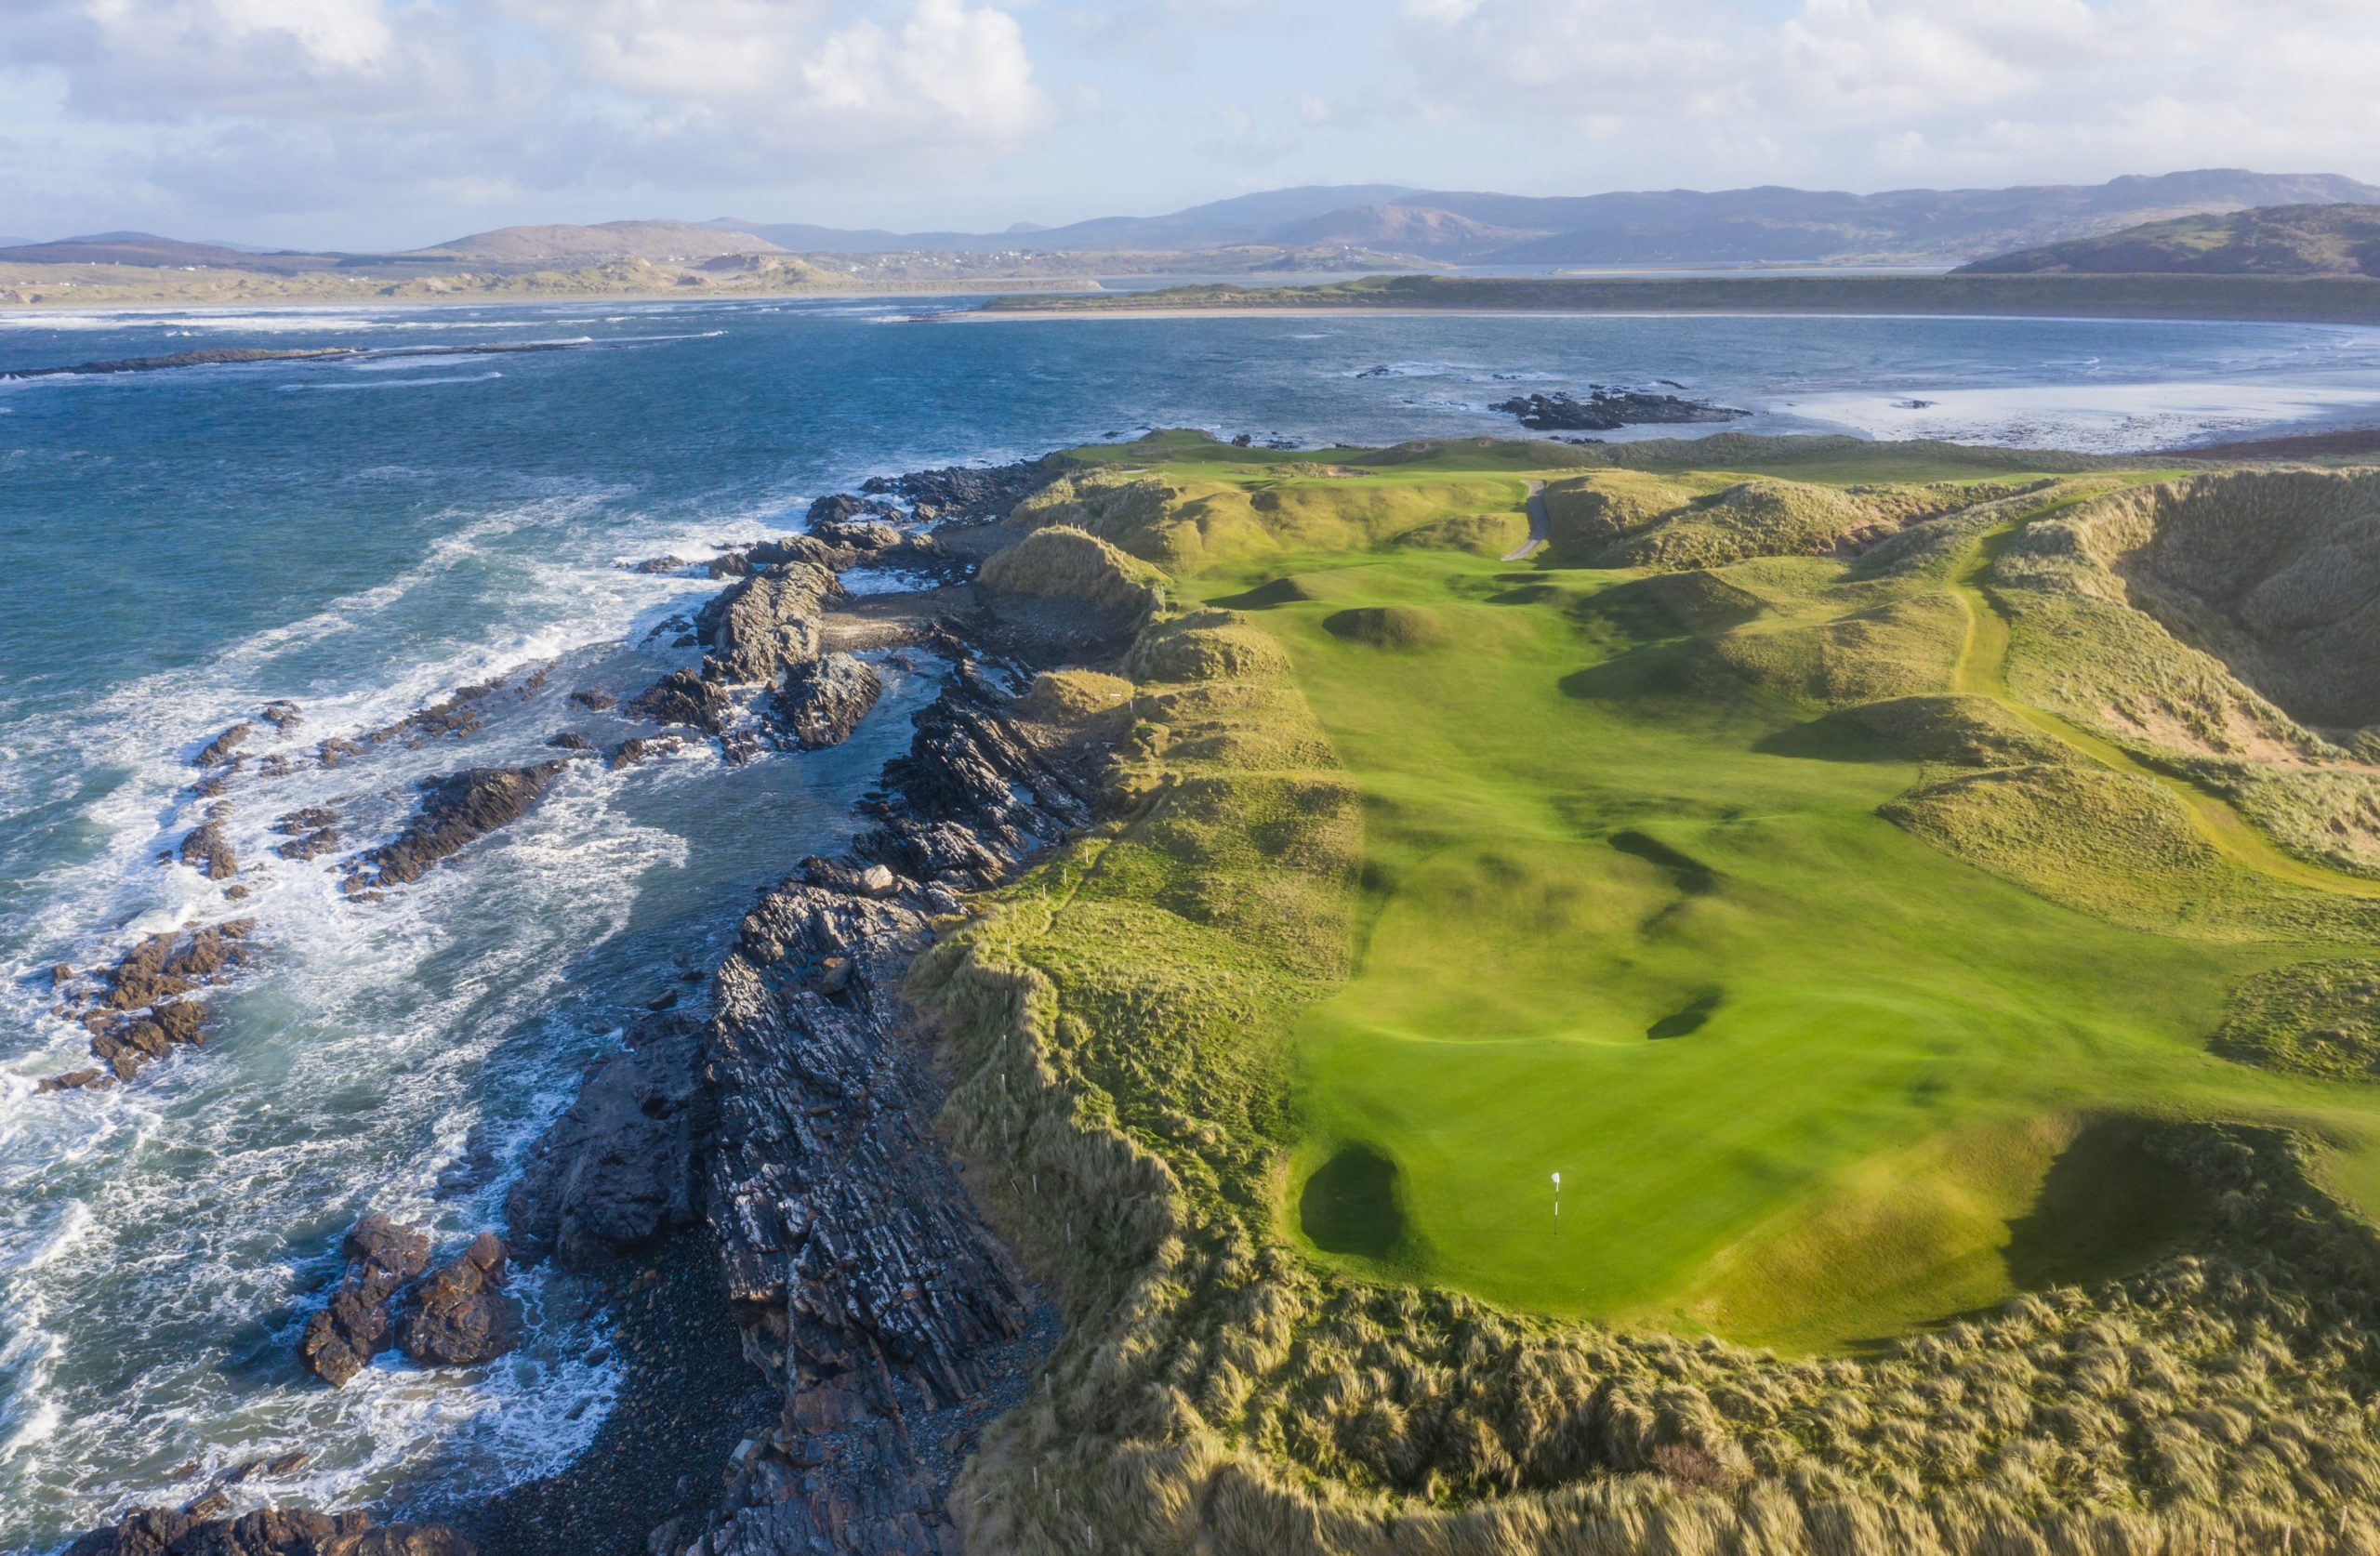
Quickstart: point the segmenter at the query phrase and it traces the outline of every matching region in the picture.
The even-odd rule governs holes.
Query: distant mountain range
[[[755,233],[804,252],[1194,250],[1251,244],[1295,248],[1334,244],[1462,263],[1595,266],[1897,259],[1947,264],[2185,214],[2281,204],[2380,200],[2380,188],[2337,175],[2268,175],[2241,170],[2202,170],[2152,177],[2128,176],[2099,185],[2041,185],[1995,190],[1906,190],[1869,195],[1767,187],[1712,192],[1673,191],[1553,197],[1420,190],[1385,185],[1313,186],[1238,197],[1149,218],[1109,218],[1022,233],[860,231],[721,218],[713,226]]]
[[[2380,204],[2321,204],[2291,205],[2187,217],[2127,228],[2112,233],[2004,254],[1964,266],[1961,273],[2129,273],[2380,276]]]
[[[403,253],[379,255],[298,254],[121,231],[0,248],[0,263],[46,262],[244,269],[287,273],[335,267],[405,272],[460,264],[511,270],[634,260],[700,263],[734,254],[1182,255],[1182,273],[1195,273],[1201,252],[1274,248],[1306,259],[1338,249],[1368,266],[1399,255],[1442,263],[1583,268],[1776,262],[1812,264],[1888,261],[1948,265],[2113,233],[2146,222],[2279,206],[2380,204],[2380,188],[2337,175],[2273,175],[2221,169],[2116,178],[2101,185],[2041,185],[1995,190],[1904,190],[1867,195],[1768,187],[1711,192],[1676,191],[1552,197],[1419,190],[1389,184],[1312,186],[1249,194],[1149,218],[1109,217],[1041,230],[1021,223],[1000,233],[899,232],[721,218],[703,223],[655,220],[502,228]]]

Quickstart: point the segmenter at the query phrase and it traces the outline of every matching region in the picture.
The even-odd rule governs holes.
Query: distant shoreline
[[[998,288],[1037,288],[1096,295],[1092,284],[1075,277],[1005,279],[979,285],[954,286],[943,282],[890,283],[838,287],[707,290],[690,287],[645,291],[563,290],[458,292],[450,296],[392,297],[368,294],[296,297],[247,296],[89,297],[45,293],[35,301],[16,301],[6,297],[12,284],[0,279],[0,318],[28,318],[55,313],[133,313],[165,311],[316,311],[363,309],[403,310],[516,306],[523,304],[583,305],[595,303],[715,302],[875,299],[987,298],[999,295]]]
[[[1537,278],[1399,276],[1313,286],[1254,289],[1217,286],[1124,294],[998,297],[965,317],[993,319],[1104,316],[1173,317],[1267,314],[1511,313],[1767,315],[2122,319],[2380,325],[2380,282],[2354,276],[1927,275]]]

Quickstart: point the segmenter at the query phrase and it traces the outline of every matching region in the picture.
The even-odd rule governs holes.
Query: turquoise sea
[[[602,1320],[529,1275],[530,1343],[489,1368],[432,1374],[382,1365],[335,1392],[298,1371],[294,1338],[339,1274],[338,1236],[367,1207],[429,1225],[449,1241],[496,1223],[518,1156],[634,1012],[715,959],[754,889],[833,842],[932,684],[916,671],[842,748],[724,769],[706,751],[614,771],[581,762],[532,816],[379,904],[346,901],[330,859],[275,859],[270,824],[284,811],[331,803],[350,817],[347,852],[394,829],[416,779],[465,766],[532,760],[555,732],[590,727],[571,689],[632,693],[689,655],[660,625],[713,587],[617,564],[785,531],[815,496],[911,468],[1010,459],[1170,425],[1310,444],[1518,430],[1489,404],[1518,392],[1663,383],[1755,413],[1739,428],[2129,449],[2380,418],[2380,331],[2317,326],[1954,319],[1424,317],[935,320],[952,303],[819,302],[0,316],[0,1551],[44,1551],[127,1503],[180,1501],[226,1466],[304,1445],[316,1457],[269,1495],[329,1507],[380,1498],[419,1507],[550,1470],[590,1437],[616,1386]],[[218,1035],[112,1091],[35,1096],[36,1080],[83,1060],[82,1032],[51,1013],[50,965],[89,966],[153,930],[238,914],[258,920],[257,964],[218,997]],[[230,833],[255,894],[236,907],[194,872],[157,862],[198,819],[188,758],[210,736],[274,697],[297,701],[306,720],[259,754],[359,732],[489,678],[509,678],[483,729],[233,789]],[[224,347],[438,347],[375,360],[203,366],[122,376],[7,379],[21,369]],[[566,349],[483,356],[452,348],[525,341]]]

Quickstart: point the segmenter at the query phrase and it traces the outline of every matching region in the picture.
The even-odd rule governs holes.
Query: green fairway
[[[2188,1117],[2295,1121],[2332,1145],[2335,1181],[2351,1188],[2380,1177],[2380,1101],[2362,1087],[2295,1079],[2212,1058],[2206,1048],[2233,984],[2301,951],[2286,929],[2214,941],[2121,928],[1974,867],[1878,814],[1921,778],[1919,764],[1835,739],[1818,706],[1784,685],[1715,672],[1680,612],[1647,607],[1630,573],[1515,563],[1374,542],[1183,566],[1195,594],[1240,606],[1289,652],[1302,691],[1364,798],[1365,834],[1355,976],[1297,1028],[1297,1144],[1281,1215],[1313,1255],[1361,1272],[1448,1284],[1532,1311],[1688,1327],[1797,1349],[1857,1344],[2045,1286],[2136,1269],[2188,1237],[2205,1211],[2135,1147],[2144,1121]],[[1722,664],[1797,663],[1805,637],[1857,613],[1907,626],[1906,690],[1990,696],[2089,763],[2144,771],[2118,748],[2008,696],[1973,549],[1953,564],[1883,583],[1831,559],[1757,558],[1704,574],[1758,602]],[[2279,896],[2372,890],[2283,854],[2215,799],[2190,794],[2192,822],[2218,833],[2224,870],[2268,869]],[[1517,515],[1527,475],[1439,461],[1361,481],[1478,498],[1499,478]],[[1435,515],[1376,491],[1362,500],[1408,526]],[[1318,512],[1334,480],[1316,477],[1297,508]],[[1235,473],[1203,462],[1171,473],[1205,483]]]

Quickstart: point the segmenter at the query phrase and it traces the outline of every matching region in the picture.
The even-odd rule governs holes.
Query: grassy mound
[[[1501,557],[1526,540],[1528,527],[1524,516],[1517,513],[1457,515],[1406,530],[1394,536],[1392,544],[1407,547],[1461,551],[1483,557]]]
[[[1139,613],[1156,609],[1164,600],[1159,573],[1105,542],[1077,528],[1057,526],[1038,530],[985,560],[977,578],[985,588],[1012,593],[1063,596],[1115,611]]]
[[[1605,568],[1635,567],[1665,572],[1715,567],[1757,557],[1784,557],[1859,551],[1924,520],[2004,497],[2019,488],[2005,482],[1937,482],[1840,486],[1771,477],[1716,486],[1666,474],[1595,473],[1550,485],[1545,494],[1551,547],[1557,562]]]
[[[1401,605],[1359,607],[1339,612],[1324,619],[1325,629],[1343,640],[1395,652],[1418,652],[1438,647],[1447,640],[1446,630],[1435,613],[1424,608]]]
[[[2249,980],[2235,993],[2228,1014],[2215,1041],[2215,1051],[2248,1063],[2323,1078],[2369,1082],[2380,1079],[2380,960],[2351,959],[2298,964],[2273,969]]]
[[[2334,898],[2292,889],[2238,869],[2194,826],[2189,812],[2161,786],[2141,777],[2076,764],[2003,769],[1951,776],[1919,787],[1885,806],[1882,813],[1944,850],[2056,902],[2117,923],[2225,940],[2305,939],[2350,943],[2380,939],[2380,900]]]
[[[1818,624],[1747,627],[1712,639],[1712,650],[1720,664],[1763,691],[1810,704],[1836,705],[1921,694],[1947,685],[1965,635],[1965,618],[1955,602],[1937,594],[1893,600]]]
[[[1911,695],[1850,705],[1773,738],[1765,748],[1792,754],[1855,760],[1897,760],[1965,768],[2071,764],[2081,759],[2074,751],[2022,722],[1992,699],[1972,695]]]

